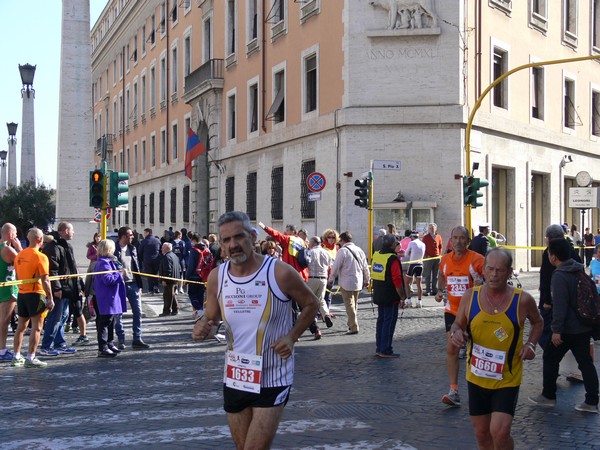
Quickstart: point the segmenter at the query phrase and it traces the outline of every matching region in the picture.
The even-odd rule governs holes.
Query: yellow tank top
[[[468,348],[466,380],[486,389],[494,389],[520,386],[522,377],[522,362],[519,356],[523,343],[523,328],[519,321],[519,304],[522,290],[515,288],[513,298],[504,311],[498,314],[489,314],[481,308],[479,297],[481,286],[473,288],[469,309],[467,332],[471,337]]]

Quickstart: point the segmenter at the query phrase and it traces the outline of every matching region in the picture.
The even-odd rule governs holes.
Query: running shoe
[[[19,367],[23,366],[25,362],[25,358],[22,356],[20,354],[18,358],[13,358],[12,363],[11,363],[13,367]]]
[[[46,356],[57,356],[61,353],[60,352],[54,349],[43,349],[43,348],[39,350],[39,352],[40,354]]]
[[[327,328],[331,328],[333,326],[333,322],[330,316],[328,315],[326,315],[324,319],[326,324]]]
[[[67,347],[67,345],[66,344],[54,349],[60,354],[72,354],[77,352],[77,349],[76,349],[72,347]]]
[[[13,353],[8,350],[7,349],[4,355],[0,355],[0,362],[7,362],[12,361],[14,357]]]
[[[549,399],[541,394],[539,395],[534,397],[530,396],[528,397],[529,401],[539,406],[548,407],[553,407],[557,404],[555,399]]]
[[[36,357],[35,356],[32,360],[28,359],[25,359],[24,366],[28,368],[45,368],[47,365],[47,363],[40,360]]]
[[[79,336],[79,338],[71,345],[76,346],[81,346],[88,345],[89,343],[89,339],[88,337],[84,335],[85,336]]]
[[[598,414],[599,410],[597,405],[591,405],[584,402],[584,403],[577,404],[575,407],[575,410],[583,412],[588,412]]]
[[[442,402],[450,406],[455,407],[460,407],[461,403],[460,396],[457,390],[451,389],[450,389],[449,393],[443,396],[442,398]]]

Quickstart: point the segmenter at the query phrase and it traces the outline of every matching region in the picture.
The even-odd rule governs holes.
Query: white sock
[[[20,352],[18,352],[14,354],[14,359],[19,359],[21,356]]]
[[[33,354],[28,354],[27,358],[29,361],[33,361],[35,358],[35,353],[31,353]]]
[[[1,350],[0,351],[0,356],[4,356],[6,354],[7,350],[6,348]]]

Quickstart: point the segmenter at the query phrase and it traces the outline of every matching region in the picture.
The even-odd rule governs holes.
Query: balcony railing
[[[190,92],[194,89],[211,80],[215,80],[217,79],[222,80],[224,76],[224,59],[211,59],[185,77],[185,92],[186,94]]]
[[[96,146],[96,154],[105,160],[107,152],[112,152],[113,146],[114,135],[110,134],[106,134],[97,139]]]

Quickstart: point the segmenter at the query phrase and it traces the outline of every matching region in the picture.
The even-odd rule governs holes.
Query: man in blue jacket
[[[154,275],[158,274],[160,254],[161,243],[159,238],[153,235],[152,229],[146,228],[144,231],[144,238],[140,244],[139,253],[140,262],[142,265],[144,273]],[[148,287],[148,292],[157,294],[160,293],[156,277],[147,277]]]

